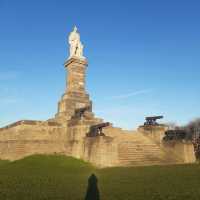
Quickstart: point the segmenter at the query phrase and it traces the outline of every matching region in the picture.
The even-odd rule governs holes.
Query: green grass
[[[70,157],[60,156],[48,156],[36,155],[14,162],[4,161],[0,161],[0,199],[5,200],[83,200],[87,186],[87,180],[91,173],[95,173],[98,179],[100,194],[102,200],[183,200],[200,200],[200,164],[187,165],[167,166],[133,167],[131,168],[118,168],[96,169],[88,163]]]

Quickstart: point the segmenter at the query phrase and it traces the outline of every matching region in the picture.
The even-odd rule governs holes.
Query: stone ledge
[[[59,123],[55,122],[42,121],[36,120],[22,120],[18,121],[14,123],[8,125],[1,128],[0,127],[0,131],[7,130],[7,129],[15,127],[21,125],[40,125],[55,126],[61,126]]]
[[[160,124],[158,125],[143,125],[138,127],[138,131],[143,131],[141,132],[145,131],[143,132],[147,131],[151,131],[164,130],[167,128],[164,124]]]
[[[38,144],[44,144],[53,143],[57,144],[59,142],[63,143],[63,140],[62,139],[58,140],[54,140],[46,139],[47,140],[41,139],[43,140],[38,139],[34,139],[32,140],[29,139],[25,140],[5,140],[7,141],[0,140],[0,144],[11,144],[15,143],[24,144],[31,143],[35,144],[33,143]]]
[[[88,63],[86,59],[81,59],[77,57],[71,57],[71,58],[65,61],[64,66],[66,67],[72,63],[75,63],[87,66],[88,64]]]

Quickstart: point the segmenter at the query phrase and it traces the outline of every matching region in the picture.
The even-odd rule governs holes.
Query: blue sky
[[[87,89],[93,101],[94,112],[99,116],[119,127],[130,129],[134,128],[143,123],[145,116],[161,114],[165,116],[163,121],[184,124],[191,120],[200,116],[200,108],[199,104],[200,94],[200,1],[190,0],[150,0],[127,0],[122,1],[112,0],[91,1],[41,0],[17,0],[0,0],[0,126],[22,119],[37,119],[44,120],[52,117],[57,112],[57,103],[65,89],[65,72],[63,64],[68,55],[67,35],[76,24],[81,34],[81,39],[85,47],[84,53],[90,63],[87,72]]]

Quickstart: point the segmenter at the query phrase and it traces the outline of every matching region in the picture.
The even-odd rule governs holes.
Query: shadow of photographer
[[[100,200],[100,196],[98,186],[98,181],[97,177],[93,174],[88,178],[88,184],[87,191],[85,196],[85,200]]]

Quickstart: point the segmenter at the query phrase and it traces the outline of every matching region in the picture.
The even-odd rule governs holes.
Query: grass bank
[[[5,161],[0,161],[0,199],[3,200],[83,200],[86,192],[88,177],[93,173],[95,173],[97,177],[101,200],[174,200],[200,200],[200,165],[196,164],[187,165],[165,166],[136,167],[126,168],[117,168],[97,169],[85,162],[70,157],[60,156],[49,156],[37,155],[35,156],[31,156],[24,159],[13,162]]]

